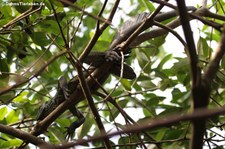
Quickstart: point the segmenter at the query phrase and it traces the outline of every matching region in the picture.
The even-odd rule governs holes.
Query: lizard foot
[[[83,116],[82,118],[80,118],[74,122],[68,127],[67,128],[66,133],[65,131],[66,135],[66,140],[72,139],[74,135],[75,130],[79,127],[84,123],[85,119]]]
[[[109,50],[111,51],[106,51],[105,58],[107,62],[112,61],[120,61],[121,57],[120,56],[116,51],[113,51]]]

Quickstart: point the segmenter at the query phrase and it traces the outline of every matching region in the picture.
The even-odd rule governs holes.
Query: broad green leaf
[[[140,86],[146,89],[151,89],[156,87],[156,85],[150,80],[145,80],[147,81],[142,81],[140,82]]]
[[[0,110],[0,114],[1,112],[0,117],[0,121],[2,121],[5,117],[7,113],[8,112],[7,107],[3,106],[5,107],[1,107]]]
[[[199,38],[197,45],[198,54],[201,56],[203,56],[204,59],[208,59],[210,55],[208,54],[210,54],[209,51],[210,50],[206,40],[207,39]]]
[[[48,39],[45,32],[33,32],[33,34],[31,34],[31,37],[34,43],[40,46],[45,46],[49,45],[51,41]]]
[[[167,129],[160,129],[160,130],[156,136],[156,138],[155,136],[156,141],[161,141],[162,140],[164,136],[167,131]]]
[[[111,43],[105,40],[102,40],[98,41],[98,42],[94,48],[94,51],[103,51],[107,50],[107,49],[110,44]]]
[[[12,101],[16,102],[21,103],[19,102],[23,103],[21,102],[27,102],[27,98],[23,98],[29,93],[25,91],[23,92],[20,94],[18,94],[20,95],[13,99],[15,100]]]
[[[153,12],[155,9],[154,5],[149,1],[143,0],[138,0],[139,2],[140,3],[146,7],[150,12]]]
[[[167,97],[156,96],[155,94],[151,94],[155,96],[150,98],[149,99],[147,102],[147,105],[152,106],[152,105],[156,106],[166,98]]]
[[[47,19],[46,17],[46,20],[39,24],[40,28],[44,28],[46,31],[46,33],[51,34],[57,35],[61,32],[59,32],[59,28],[57,23],[54,18],[54,20],[52,20],[49,18]],[[53,36],[53,40],[55,37],[57,36]],[[37,34],[42,34],[40,33],[36,33]],[[44,35],[40,35],[38,36],[42,36]],[[32,34],[36,34],[34,33],[32,33]],[[45,35],[44,38],[46,38]]]
[[[131,91],[131,82],[126,79],[122,79],[121,82],[121,83],[126,90]]]
[[[141,50],[135,49],[135,51],[137,58],[138,61],[140,66],[143,68],[145,65],[149,60],[149,59],[144,52],[139,51]]]
[[[183,69],[188,67],[190,63],[188,58],[181,58],[183,59],[178,58],[178,62],[175,63],[173,67],[173,70],[176,72]]]
[[[80,126],[82,127],[81,130],[78,135],[78,139],[79,137],[80,139],[87,135],[87,134],[90,130],[93,125],[95,125],[95,121],[92,114],[89,112],[88,113],[85,117],[85,121],[83,125],[84,126]]]
[[[169,61],[172,57],[172,54],[169,54],[165,56],[160,62],[157,67],[157,69],[162,70],[163,67],[165,63]]]
[[[19,117],[18,116],[19,113],[14,111],[13,109],[7,116],[6,119],[7,124],[11,124],[12,123],[17,122]]]
[[[3,104],[11,102],[13,98],[14,96],[15,98],[15,92],[13,91],[9,91],[11,92],[8,92],[0,96],[1,102],[5,103]],[[0,86],[0,90],[3,89],[3,90],[7,88],[8,86],[7,85],[9,84],[5,83],[7,84],[3,83],[0,85],[6,85],[4,86]],[[4,80],[6,79],[2,80],[2,81],[6,81]]]
[[[161,37],[157,37],[148,41],[149,43],[157,47],[160,47],[164,42],[165,44],[165,37],[167,36],[159,36]]]
[[[9,139],[11,140],[4,141],[0,141],[0,148],[2,149],[13,148],[13,147],[21,145],[22,141],[23,140],[15,139]]]

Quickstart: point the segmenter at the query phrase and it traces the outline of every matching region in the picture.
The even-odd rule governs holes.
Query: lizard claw
[[[70,93],[69,89],[68,88],[64,88],[63,91],[63,92],[65,99],[69,99]]]
[[[65,138],[68,142],[70,138],[71,139],[72,139],[74,135],[74,132],[71,132],[70,127],[65,127],[67,130],[62,133],[66,134]],[[75,131],[75,130],[74,129],[74,131]]]
[[[107,62],[112,61],[110,62],[115,61],[120,61],[121,57],[119,55],[116,51],[106,51],[105,57]]]

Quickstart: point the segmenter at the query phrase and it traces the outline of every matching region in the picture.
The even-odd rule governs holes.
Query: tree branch
[[[216,50],[216,52],[214,56],[211,61],[210,61],[205,73],[204,72],[204,77],[208,82],[212,82],[213,78],[217,75],[216,74],[218,71],[220,65],[220,61],[221,61],[225,53],[225,26],[224,26],[220,41],[218,46]]]
[[[76,66],[79,78],[79,79],[83,93],[85,97],[87,100],[89,106],[94,116],[94,118],[100,131],[102,135],[105,135],[106,133],[106,131],[102,122],[99,114],[97,108],[96,110],[95,104],[92,97],[91,92],[87,84],[84,76],[83,73],[82,69],[80,65],[78,65]],[[109,138],[105,137],[107,138],[104,138],[105,147],[108,149],[112,148],[111,147],[110,143]]]
[[[24,141],[26,141],[38,146],[42,144],[42,145],[46,145],[50,146],[49,144],[42,140],[26,132],[22,131],[18,129],[16,129],[12,127],[6,125],[0,124],[0,132],[8,134],[20,139]]]
[[[182,121],[193,121],[198,120],[201,118],[208,118],[220,115],[225,113],[225,106],[224,106],[221,108],[212,109],[202,108],[196,109],[193,113],[189,114],[179,114],[168,116],[165,118],[157,118],[153,120],[146,120],[146,121],[141,123],[141,125],[134,125],[124,128],[123,131],[121,131],[110,133],[106,135],[102,135],[94,137],[92,137],[86,140],[79,140],[76,142],[71,142],[67,143],[62,146],[58,146],[55,148],[59,149],[65,147],[73,147],[77,145],[81,145],[89,142],[94,141],[100,140],[106,137],[111,137],[116,136],[120,134],[133,133],[143,131],[148,131],[151,129],[155,129],[161,127],[169,126],[173,125]]]
[[[199,63],[198,56],[196,52],[196,50],[193,37],[191,28],[189,22],[189,18],[186,9],[185,1],[183,0],[177,0],[178,9],[180,17],[180,19],[184,34],[187,44],[188,50],[187,48],[188,55],[189,53],[191,71],[192,81],[192,89],[191,87],[192,93],[193,103],[194,107],[194,111],[198,109],[199,108],[203,108],[207,107],[210,93],[210,88],[208,83],[203,81],[201,77],[201,71]],[[205,130],[205,126],[206,120],[202,118],[197,120],[193,121],[193,125],[192,138],[190,145],[190,149],[201,149],[203,146],[203,139]]]
[[[192,19],[196,19],[200,21],[205,24],[213,27],[219,31],[221,30],[222,25],[218,23],[210,21],[206,19],[202,18],[202,16],[206,17],[217,18],[215,19],[225,20],[225,17],[211,12],[206,7],[202,7],[195,11],[195,13],[189,13],[189,15]],[[173,9],[176,9],[176,6],[173,5],[164,1],[158,0],[151,0],[151,1],[161,4],[163,4]]]
[[[179,0],[181,1],[177,1],[178,9],[180,17],[181,24],[183,28],[185,38],[187,43],[187,47],[188,47],[187,51],[189,55],[190,60],[192,80],[192,84],[194,87],[199,85],[200,84],[201,76],[201,72],[200,72],[198,56],[197,55],[195,46],[194,41],[192,34],[192,31],[189,23],[189,19],[186,8],[185,1],[183,0]]]

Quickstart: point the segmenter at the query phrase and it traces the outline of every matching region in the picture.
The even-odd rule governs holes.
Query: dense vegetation
[[[0,148],[11,148],[15,146],[19,146],[24,142],[29,143],[28,147],[36,146],[63,145],[64,148],[82,145],[86,147],[101,148],[107,147],[130,148],[189,148],[198,149],[203,147],[212,148],[225,148],[224,128],[225,120],[225,100],[225,60],[224,56],[225,48],[225,34],[223,25],[225,20],[225,2],[221,0],[208,2],[203,0],[193,9],[186,11],[184,0],[179,0],[173,3],[161,0],[154,0],[150,1],[144,0],[118,0],[80,0],[68,2],[64,0],[59,1],[53,0],[0,0],[0,77],[1,81],[0,88]],[[62,114],[57,116],[53,123],[47,124],[40,129],[42,134],[38,136],[33,131],[37,129],[37,123],[36,118],[39,108],[56,94],[59,76],[64,76],[69,80],[75,76],[82,77],[78,72],[79,68],[76,64],[84,59],[90,52],[99,51],[103,52],[108,49],[119,26],[123,26],[125,21],[144,12],[152,12],[152,16],[146,18],[141,25],[146,27],[136,29],[137,34],[130,35],[123,42],[118,44],[122,51],[127,50],[128,46],[132,50],[125,62],[135,70],[136,78],[132,80],[124,79],[111,74],[96,94],[92,94],[92,99],[88,96],[88,89],[83,89],[88,98],[79,102],[76,106],[84,115],[86,119],[83,125],[77,129],[72,140],[65,140],[65,130],[76,118],[68,110]],[[175,17],[158,22],[152,20],[161,12],[167,13],[174,9],[181,18]],[[98,111],[97,116],[93,109]],[[181,26],[178,31],[176,26]],[[80,80],[85,86],[85,81]],[[91,104],[90,99],[96,104]],[[47,126],[47,131],[43,130]],[[84,65],[85,69],[89,67]]]

